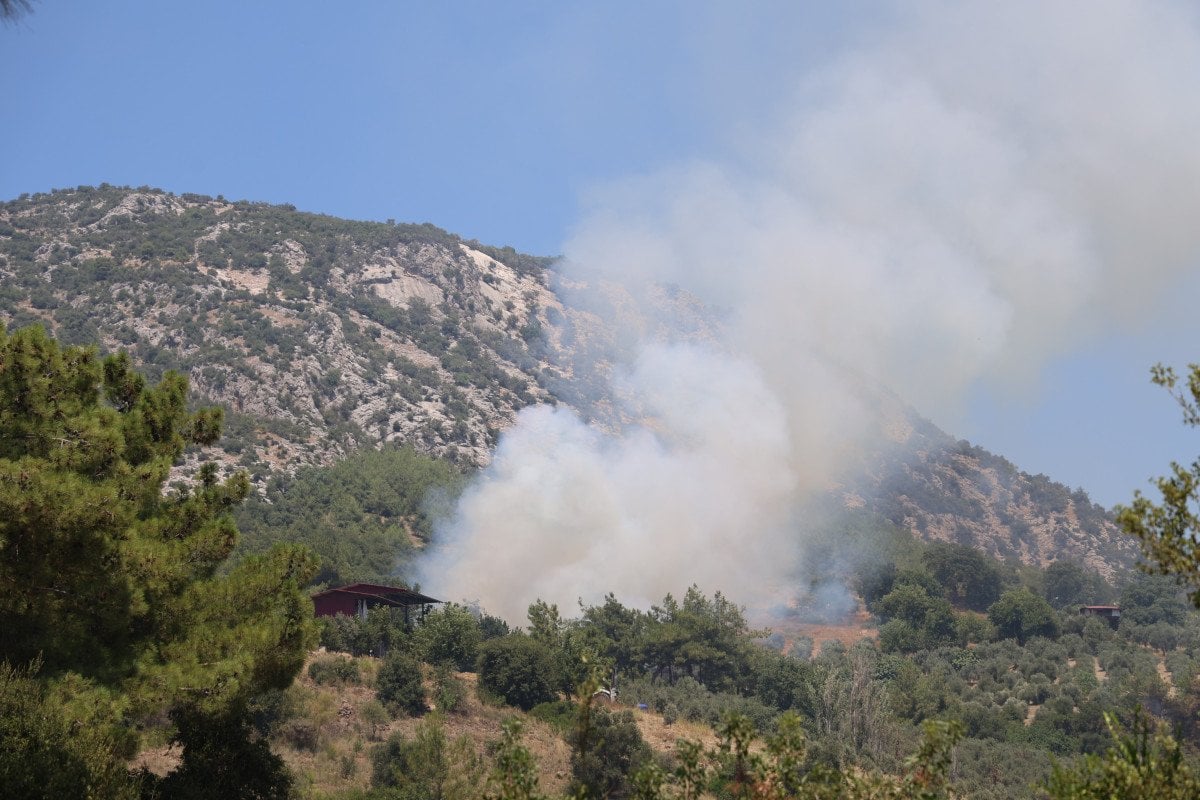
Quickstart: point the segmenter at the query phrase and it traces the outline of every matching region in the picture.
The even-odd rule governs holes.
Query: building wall
[[[343,614],[349,616],[355,616],[357,596],[333,593],[320,597],[314,598],[314,612],[316,616],[333,616],[337,614]]]

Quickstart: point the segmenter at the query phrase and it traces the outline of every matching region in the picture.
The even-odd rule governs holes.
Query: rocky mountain
[[[1074,559],[1106,577],[1132,565],[1137,557],[1137,543],[1115,525],[1111,514],[1079,488],[1073,490],[1043,474],[1028,474],[1004,458],[964,440],[958,440],[911,412],[894,424],[890,444],[868,456],[869,469],[850,477],[841,489],[843,502],[850,507],[865,507],[926,540],[954,542],[982,549],[997,558],[1044,566],[1062,558]]]
[[[13,327],[40,322],[62,340],[127,351],[150,374],[176,368],[189,374],[198,399],[228,409],[224,448],[217,454],[227,467],[246,467],[260,484],[274,472],[334,461],[357,448],[399,441],[467,467],[486,464],[499,435],[520,408],[533,403],[568,403],[599,424],[619,424],[617,405],[598,390],[611,353],[649,324],[639,310],[647,302],[675,318],[671,335],[704,338],[713,322],[693,298],[664,286],[652,297],[633,298],[616,286],[573,287],[556,277],[553,260],[462,239],[431,225],[348,221],[274,205],[102,185],[31,195],[0,204],[0,320]],[[906,410],[898,413],[892,447],[873,453],[868,470],[839,488],[848,506],[864,506],[928,538],[960,541],[1031,564],[1072,556],[1106,573],[1129,561],[1135,549],[1085,493],[1021,471],[1006,460],[953,438]]]

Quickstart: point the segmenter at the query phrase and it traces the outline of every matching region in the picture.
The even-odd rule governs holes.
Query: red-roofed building
[[[381,606],[405,608],[406,619],[410,607],[420,607],[423,615],[429,605],[444,602],[406,588],[364,583],[357,583],[330,589],[313,595],[314,610],[316,617],[342,615],[365,618],[370,609]]]

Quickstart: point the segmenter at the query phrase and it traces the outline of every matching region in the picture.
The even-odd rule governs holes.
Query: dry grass
[[[271,745],[295,774],[300,796],[311,797],[370,787],[370,752],[373,747],[396,732],[411,738],[423,719],[403,717],[373,725],[370,707],[377,702],[373,684],[381,660],[365,656],[356,659],[362,676],[362,685],[315,684],[306,672],[309,663],[324,652],[312,653],[299,676],[286,693],[286,716],[297,723],[301,734],[310,735],[306,746],[297,746],[303,735],[279,735]],[[440,715],[448,742],[465,737],[478,757],[489,761],[489,746],[500,739],[504,722],[516,716],[523,721],[523,742],[537,760],[541,776],[540,787],[543,794],[562,797],[570,780],[570,748],[555,728],[516,709],[485,704],[478,699],[476,674],[456,673],[465,688],[459,709]],[[717,746],[716,734],[705,724],[680,720],[668,726],[660,714],[631,708],[642,736],[654,751],[673,755],[678,739],[698,740],[708,749]],[[142,751],[130,766],[145,767],[162,776],[179,764],[180,749],[163,745]],[[427,696],[433,697],[432,671],[425,669]]]
[[[717,746],[718,740],[713,728],[703,723],[679,720],[669,725],[664,722],[661,714],[636,709],[631,712],[646,743],[656,752],[674,754],[677,740],[684,739],[699,741],[707,750]]]
[[[181,763],[182,749],[177,745],[166,744],[161,746],[149,748],[140,752],[130,763],[128,767],[132,770],[146,769],[155,775],[164,776],[175,769]]]
[[[839,641],[848,648],[863,639],[878,637],[878,630],[873,624],[869,613],[860,609],[855,615],[839,624],[822,624],[801,622],[790,618],[772,620],[769,626],[773,632],[783,635],[785,643],[785,651],[790,649],[796,641],[802,637],[810,638],[813,643],[813,653],[819,653],[822,645],[829,641]]]
[[[314,750],[298,749],[285,742],[275,742],[273,747],[298,777],[302,793],[310,795],[370,787],[370,749],[395,732],[411,738],[422,719],[402,717],[377,727],[370,724],[363,707],[375,700],[375,690],[363,685],[317,685],[308,677],[307,666],[288,693],[293,693],[304,702],[300,712],[319,724],[319,747]],[[552,795],[564,793],[569,777],[570,749],[553,728],[514,709],[492,707],[479,701],[476,690],[476,676],[471,673],[456,673],[466,690],[459,708],[442,716],[446,738],[451,741],[466,736],[477,755],[486,758],[489,744],[500,739],[504,722],[514,716],[522,718],[524,725],[523,741],[537,759],[542,776],[542,791]],[[379,659],[362,657],[357,659],[366,682],[371,682],[379,667]],[[434,695],[431,674],[425,674],[427,695]]]

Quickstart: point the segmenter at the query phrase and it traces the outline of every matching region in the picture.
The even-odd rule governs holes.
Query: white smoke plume
[[[624,601],[646,603],[695,582],[749,604],[778,602],[796,565],[799,511],[873,429],[846,370],[877,380],[926,413],[951,414],[967,389],[980,380],[1029,381],[1049,361],[1112,326],[1130,326],[1152,313],[1163,292],[1200,264],[1200,26],[1191,4],[1140,0],[1096,0],[1092,2],[904,3],[891,11],[888,25],[781,96],[776,126],[751,136],[735,159],[678,166],[601,189],[567,248],[567,276],[623,282],[637,295],[647,282],[674,284],[727,313],[722,340],[707,346],[646,344],[639,358],[616,378],[651,423],[611,436],[591,429],[568,409],[527,408],[503,437],[493,463],[464,497],[421,577],[444,596],[470,598],[515,622],[537,596],[567,607],[614,592]]]

